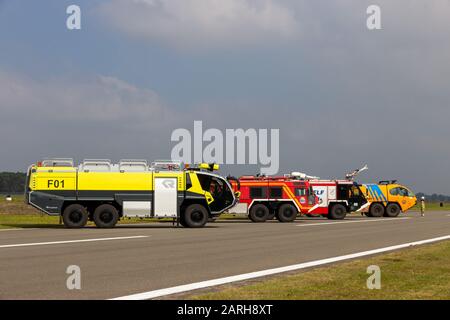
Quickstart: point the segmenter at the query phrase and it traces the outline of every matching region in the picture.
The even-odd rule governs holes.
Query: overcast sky
[[[450,194],[450,0],[345,1],[255,0],[180,0],[42,1],[0,0],[0,134],[2,146],[0,153],[0,171],[24,171],[29,164],[47,156],[82,158],[108,158],[116,161],[123,158],[169,159],[174,143],[170,141],[171,132],[178,128],[193,129],[194,120],[202,120],[205,128],[280,128],[280,173],[302,171],[325,178],[342,177],[344,173],[368,163],[370,169],[359,178],[365,182],[383,179],[397,179],[417,192]],[[371,3],[381,6],[382,30],[369,31],[366,27],[366,9]],[[81,30],[66,29],[66,7],[74,3],[81,7]],[[221,173],[241,174],[258,172],[257,166],[225,166]]]

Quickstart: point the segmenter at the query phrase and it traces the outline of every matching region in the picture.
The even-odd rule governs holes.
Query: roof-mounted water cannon
[[[210,171],[218,171],[219,169],[219,165],[215,163],[201,163],[197,166],[201,169],[202,169]]]
[[[218,171],[219,169],[219,165],[215,163],[197,163],[192,166],[188,165],[185,166],[185,169],[190,170],[201,171],[199,170],[214,171]]]
[[[290,175],[293,177],[303,180],[317,180],[321,178],[316,176],[311,176],[301,172],[292,172]]]
[[[355,171],[346,174],[345,177],[348,180],[353,181],[356,176],[363,171],[368,170],[368,168],[367,164],[362,167],[362,168],[354,170]]]

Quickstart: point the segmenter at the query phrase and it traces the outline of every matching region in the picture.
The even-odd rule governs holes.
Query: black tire
[[[379,203],[375,203],[373,204],[372,204],[369,210],[369,216],[372,217],[381,217],[383,216],[385,212],[385,208],[383,204]]]
[[[390,217],[396,217],[400,214],[401,210],[400,206],[396,203],[390,203],[386,206],[385,215],[385,216]]]
[[[347,213],[347,210],[345,206],[341,204],[334,204],[329,211],[329,219],[336,220],[341,220],[345,218]]]
[[[183,214],[183,226],[190,228],[197,228],[204,227],[204,226],[207,222],[209,217],[207,209],[202,205],[200,204],[192,204],[188,206],[187,207],[182,214]]]
[[[264,222],[268,219],[269,215],[270,214],[269,209],[266,205],[262,204],[254,204],[250,210],[249,215],[250,220],[257,223]]]
[[[88,220],[88,213],[85,207],[79,204],[72,204],[65,208],[65,209],[62,216],[63,220],[63,222],[66,228],[81,228],[85,226]]]
[[[108,204],[104,204],[99,206],[95,209],[93,216],[93,218],[95,225],[99,228],[113,228],[117,223],[119,219],[119,215],[118,210],[112,205]]]
[[[278,210],[277,217],[278,221],[283,222],[290,222],[294,221],[298,213],[297,208],[291,204],[287,203],[280,206]]]

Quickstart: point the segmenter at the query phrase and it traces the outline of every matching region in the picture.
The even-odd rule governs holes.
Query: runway
[[[292,223],[281,223],[274,221],[258,224],[243,220],[224,220],[212,223],[201,229],[174,228],[171,223],[152,223],[132,226],[122,225],[112,229],[87,228],[83,229],[37,228],[0,231],[0,299],[108,299],[210,280],[303,263],[411,242],[450,235],[450,212],[436,211],[422,217],[417,213],[404,214],[397,218],[373,218],[350,216],[341,222],[320,218],[300,218]],[[81,290],[69,290],[65,284],[69,275],[65,272],[70,265],[79,266],[81,271]]]

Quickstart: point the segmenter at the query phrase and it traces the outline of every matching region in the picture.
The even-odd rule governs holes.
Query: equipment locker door
[[[313,189],[315,194],[319,199],[319,206],[322,207],[327,207],[328,205],[328,187],[326,186],[313,186]]]
[[[328,201],[332,201],[337,199],[337,197],[336,186],[329,186],[328,189],[328,193],[327,195]]]
[[[177,191],[178,179],[175,177],[154,177],[154,215],[156,217],[170,217],[174,218],[177,217],[178,208],[177,199]]]

